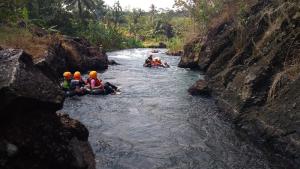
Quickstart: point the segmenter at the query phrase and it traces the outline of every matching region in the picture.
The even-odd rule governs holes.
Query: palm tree
[[[84,10],[89,10],[93,13],[95,14],[96,2],[95,4],[94,0],[65,0],[64,2],[67,6],[67,8],[72,9],[77,9],[78,11],[79,16],[83,22],[84,18],[83,14]]]
[[[112,14],[114,25],[116,28],[119,23],[120,25],[120,21],[121,22],[123,18],[122,19],[123,15],[123,11],[119,1],[117,1],[114,5],[112,10]]]
[[[157,13],[156,6],[153,4],[151,4],[150,8],[151,22],[153,26],[154,22],[154,18],[156,13]]]

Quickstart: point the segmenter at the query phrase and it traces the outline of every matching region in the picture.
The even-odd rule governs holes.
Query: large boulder
[[[48,77],[54,81],[56,81],[60,79],[64,71],[81,71],[83,72],[91,70],[104,70],[108,68],[109,61],[107,56],[103,48],[91,45],[88,41],[82,38],[76,38],[64,36],[63,38],[59,38],[54,40],[42,56],[34,57],[34,62]]]
[[[93,69],[96,70],[103,70],[107,69],[108,65],[108,58],[103,48],[101,47],[97,47],[90,44],[86,39],[82,38],[78,38],[68,37],[66,35],[62,41],[62,45],[66,51],[67,53],[66,58],[68,66],[70,70],[78,70],[85,71]]]
[[[1,112],[8,107],[16,108],[20,107],[41,106],[46,106],[51,110],[57,110],[62,107],[64,99],[63,93],[60,89],[58,85],[55,84],[40,71],[34,65],[30,56],[21,50],[10,49],[0,50],[0,68],[1,72],[0,81],[0,108]],[[5,115],[2,112],[1,115]],[[29,102],[34,104],[27,103]]]
[[[63,106],[64,96],[58,85],[45,76],[40,69],[34,66],[30,55],[21,50],[10,49],[0,50],[0,113],[0,168],[5,169],[19,168],[20,169],[51,169],[55,168],[60,169],[72,168],[77,169],[91,169],[95,168],[94,155],[88,141],[88,130],[79,122],[70,118],[64,114],[58,114],[55,112]]]

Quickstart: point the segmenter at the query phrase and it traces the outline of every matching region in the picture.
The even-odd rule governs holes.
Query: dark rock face
[[[79,169],[91,169],[95,168],[94,156],[91,148],[88,142],[88,130],[79,122],[70,118],[66,115],[56,113],[63,105],[64,98],[63,94],[58,85],[53,82],[38,69],[33,63],[30,56],[21,50],[7,49],[0,51],[0,113],[0,168],[7,169],[17,168],[24,169],[32,168],[33,169],[51,169],[55,168],[60,169],[70,168]]]
[[[192,95],[196,95],[209,96],[210,94],[210,90],[208,86],[208,83],[204,80],[198,80],[195,84],[188,89],[188,92]]]
[[[35,64],[50,78],[54,80],[61,78],[63,71],[82,71],[84,72],[90,70],[103,70],[107,69],[109,62],[106,53],[101,48],[93,46],[86,40],[81,38],[64,37],[63,39],[58,40],[49,47],[48,51],[46,51],[44,56],[39,57],[34,60]]]
[[[238,128],[248,135],[255,142],[268,148],[274,154],[280,154],[288,160],[290,164],[289,168],[298,168],[300,164],[300,93],[300,60],[299,51],[300,47],[299,22],[300,18],[299,11],[300,1],[294,1],[275,0],[273,1],[260,1],[252,7],[250,11],[246,16],[246,25],[242,28],[237,25],[235,21],[227,21],[212,30],[204,37],[199,37],[185,46],[185,51],[179,66],[201,69],[206,72],[209,78],[209,84],[212,89],[214,94],[228,106],[232,108],[232,116]]]
[[[166,52],[167,55],[172,56],[182,56],[183,55],[183,51],[179,50],[181,51],[169,52],[171,51]],[[184,66],[183,65],[183,67],[184,67]]]

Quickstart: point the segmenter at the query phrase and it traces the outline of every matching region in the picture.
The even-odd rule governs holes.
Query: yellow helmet
[[[81,76],[81,73],[78,71],[76,71],[73,76],[75,80],[80,80]]]
[[[89,77],[93,79],[96,79],[97,77],[97,72],[96,71],[92,71],[89,73]]]
[[[63,77],[64,75],[64,78],[68,80],[71,79],[72,75],[72,73],[70,72],[64,72]]]

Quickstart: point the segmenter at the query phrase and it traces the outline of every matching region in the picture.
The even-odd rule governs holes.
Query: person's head
[[[89,73],[89,77],[93,79],[96,79],[97,77],[97,72],[96,71],[92,71]]]
[[[153,55],[151,55],[150,54],[149,59],[153,59]]]
[[[80,80],[81,78],[81,73],[78,71],[76,71],[73,76],[75,80]]]
[[[72,76],[71,72],[64,72],[64,74],[63,75],[66,80],[70,80],[72,77]]]

